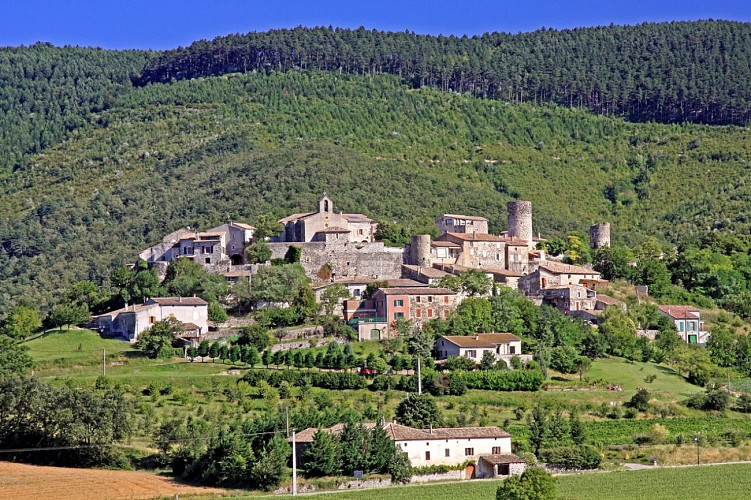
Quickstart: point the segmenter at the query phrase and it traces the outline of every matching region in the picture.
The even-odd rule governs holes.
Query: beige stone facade
[[[283,231],[277,240],[283,242],[329,242],[335,239],[343,239],[352,243],[370,243],[375,241],[375,233],[377,224],[363,214],[347,214],[335,212],[332,200],[324,194],[318,203],[317,211],[313,212],[293,214],[278,221],[283,225]]]

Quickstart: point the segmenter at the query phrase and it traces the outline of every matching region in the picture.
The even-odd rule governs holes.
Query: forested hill
[[[747,128],[694,125],[635,124],[553,105],[508,104],[428,89],[412,90],[394,75],[362,76],[310,71],[213,77],[120,90],[101,110],[86,117],[85,126],[69,132],[66,140],[28,157],[28,165],[0,178],[0,314],[24,296],[46,310],[60,299],[66,286],[83,278],[106,284],[115,265],[133,262],[139,251],[182,226],[208,228],[230,220],[254,222],[259,215],[269,211],[278,217],[311,209],[324,190],[331,196],[338,210],[366,213],[378,221],[405,226],[408,232],[435,230],[434,218],[441,213],[466,213],[488,216],[494,232],[506,227],[505,206],[510,199],[530,199],[534,207],[534,231],[553,238],[602,220],[612,221],[614,241],[639,244],[649,237],[671,242],[717,230],[747,234],[751,227],[748,201],[751,197],[751,133]]]
[[[398,75],[414,88],[426,86],[438,89],[515,102],[552,102],[567,106],[584,107],[600,114],[624,116],[631,121],[688,122],[711,124],[745,124],[751,122],[751,23],[699,21],[586,28],[560,31],[544,30],[516,35],[496,33],[473,37],[422,36],[407,32],[394,33],[363,29],[299,28],[221,37],[163,53],[148,63],[137,82],[141,84],[238,72],[304,69],[313,69],[370,75],[384,73]]]

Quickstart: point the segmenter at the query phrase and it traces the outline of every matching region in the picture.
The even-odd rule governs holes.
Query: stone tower
[[[430,253],[431,245],[431,236],[426,234],[424,235],[412,235],[409,252],[410,264],[425,267],[430,267],[431,265]]]
[[[508,237],[515,238],[530,242],[533,240],[532,221],[532,205],[530,201],[513,201],[507,203],[508,221]]]
[[[590,226],[590,247],[593,249],[603,247],[611,247],[610,228],[610,223],[598,223]]]

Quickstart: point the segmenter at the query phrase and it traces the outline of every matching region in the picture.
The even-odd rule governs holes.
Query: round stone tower
[[[508,237],[515,238],[530,242],[533,240],[532,223],[532,205],[530,201],[512,201],[507,203],[508,221]]]
[[[594,249],[602,247],[611,247],[610,228],[610,223],[598,223],[590,226],[590,247]]]
[[[411,240],[409,254],[410,260],[410,264],[419,266],[428,267],[431,265],[430,259],[431,239],[430,235],[425,234],[423,235],[412,235]]]

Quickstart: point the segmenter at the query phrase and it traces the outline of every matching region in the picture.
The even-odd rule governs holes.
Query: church
[[[324,242],[331,243],[336,241],[355,243],[370,243],[375,241],[375,233],[377,224],[370,218],[362,214],[355,214],[335,213],[332,201],[324,194],[318,203],[318,210],[314,212],[293,214],[278,221],[284,226],[278,242]]]

